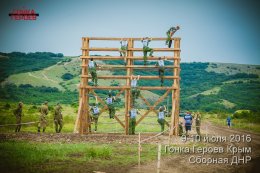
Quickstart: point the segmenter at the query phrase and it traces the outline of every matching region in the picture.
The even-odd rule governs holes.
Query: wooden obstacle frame
[[[104,107],[101,109],[100,114],[106,110],[107,108],[105,101],[100,98],[95,92],[95,90],[117,90],[121,91],[114,97],[119,97],[121,93],[125,93],[125,120],[121,121],[115,114],[115,119],[124,129],[126,135],[128,135],[129,125],[129,112],[131,109],[131,78],[134,69],[145,69],[145,70],[157,68],[157,66],[145,65],[134,65],[134,60],[143,60],[143,56],[134,56],[134,52],[143,51],[143,48],[134,48],[134,42],[143,40],[140,38],[114,38],[92,37],[82,37],[82,56],[80,56],[82,63],[82,72],[79,90],[79,106],[74,129],[74,133],[89,134],[89,128],[91,128],[90,114],[89,109],[89,94],[92,93]],[[164,79],[174,80],[171,87],[151,86],[143,86],[137,87],[141,90],[165,90],[165,92],[153,105],[146,100],[142,95],[140,97],[149,108],[137,121],[136,126],[151,112],[158,113],[155,107],[159,104],[171,93],[172,106],[171,117],[171,121],[167,124],[169,127],[169,136],[178,135],[180,96],[180,42],[181,38],[172,37],[174,48],[153,48],[153,52],[173,52],[173,56],[166,56],[167,60],[173,60],[173,65],[164,66],[165,68],[169,68],[173,70],[173,76],[165,76]],[[87,80],[92,78],[88,73],[88,64],[91,57],[94,60],[124,60],[126,57],[126,65],[103,65],[98,70],[126,69],[126,76],[119,75],[103,76],[97,75],[98,79],[126,79],[126,85],[122,86],[90,86]],[[119,41],[123,39],[128,42],[127,57],[115,56],[90,56],[90,52],[95,51],[114,51],[119,52],[120,48],[104,48],[90,47],[90,41],[94,40],[111,41]],[[140,79],[153,80],[160,79],[159,76],[140,76]],[[150,38],[154,41],[164,41],[168,38]],[[148,57],[148,60],[158,60],[159,57],[153,56],[155,57]]]

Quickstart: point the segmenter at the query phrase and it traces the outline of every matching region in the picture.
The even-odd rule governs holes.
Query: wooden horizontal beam
[[[124,60],[124,58],[128,59],[139,60],[143,60],[143,56],[128,57],[114,56],[80,56],[81,59],[89,59],[93,58],[93,60]],[[167,59],[168,60],[181,60],[181,58],[170,56],[160,56]],[[158,60],[159,56],[155,56],[153,57],[148,57],[148,60]]]
[[[119,51],[119,48],[103,48],[93,47],[89,48],[84,47],[80,48],[83,50],[96,51]],[[155,51],[180,51],[180,49],[178,48],[152,48],[154,52]],[[143,51],[143,49],[141,48],[130,48],[127,50],[132,51]]]
[[[140,69],[150,69],[152,70],[157,69],[157,71],[159,67],[154,65],[155,66],[148,65],[150,66],[146,65],[148,66],[138,65],[131,65],[127,66],[121,65],[103,65],[99,67],[98,66],[97,70],[110,69],[125,69],[129,68]],[[180,68],[180,66],[164,66],[164,68]],[[87,65],[80,65],[83,67],[87,67]]]
[[[132,39],[132,40],[136,41],[140,40],[139,41],[143,39],[144,38],[122,38],[106,37],[83,37],[83,38],[91,40],[106,40],[115,41],[119,41],[123,39],[124,40]],[[158,38],[151,38],[153,42],[154,41],[163,41],[168,39],[166,38],[160,37]],[[170,39],[172,40],[176,40],[176,39],[180,40],[182,38],[177,37],[174,37]]]
[[[85,86],[80,86],[80,88],[91,89],[107,90],[124,90],[132,88],[129,86],[87,86],[83,87]],[[136,88],[139,88],[137,89],[144,90],[176,90],[179,88],[175,87],[161,87],[153,86],[155,87],[149,86],[141,86]]]
[[[127,79],[129,78],[130,80],[131,76],[123,76],[119,75],[116,75],[112,76],[97,76],[98,79]],[[153,79],[151,80],[156,79],[160,79],[160,77],[158,76],[140,76],[139,79]],[[179,77],[177,76],[164,76],[164,79],[179,79]],[[81,75],[82,78],[91,78],[91,76],[89,75]],[[133,75],[136,77],[137,77],[137,75]]]

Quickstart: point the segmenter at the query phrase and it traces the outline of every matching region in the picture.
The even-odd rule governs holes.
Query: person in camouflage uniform
[[[98,107],[97,96],[96,99],[96,103],[94,103],[94,105],[90,108],[91,114],[91,118],[93,122],[94,120],[95,126],[95,131],[94,129],[95,133],[97,131],[97,127],[99,115],[100,112]]]
[[[48,103],[46,100],[42,106],[41,106],[39,111],[40,113],[40,117],[38,127],[38,131],[39,133],[41,128],[42,128],[44,133],[47,125],[47,115],[49,111],[48,108]]]
[[[147,53],[150,52],[149,56],[153,56],[153,49],[151,48],[149,48],[149,42],[152,40],[150,38],[146,37],[144,39],[143,37],[141,41],[143,44],[143,53],[144,65],[148,64],[147,63]]]
[[[90,59],[92,60],[90,60],[88,65],[90,74],[91,74],[92,79],[92,83],[93,82],[96,87],[97,85],[97,81],[98,83],[96,68],[98,67],[97,63],[93,61],[93,58]]]
[[[121,40],[120,42],[121,46],[119,50],[121,58],[123,55],[124,59],[124,63],[126,66],[126,57],[128,46],[127,41],[122,39]]]
[[[136,115],[137,117],[138,111],[136,109],[132,108],[129,112],[129,118],[130,116],[129,125],[129,133],[130,135],[134,135],[135,133],[136,119]]]
[[[106,99],[107,107],[108,105],[109,115],[110,119],[114,119],[115,111],[114,100],[115,102],[115,98],[114,96],[113,98],[111,93],[109,93],[107,98]]]
[[[160,106],[159,110],[157,111],[159,111],[158,116],[158,120],[157,120],[161,127],[161,132],[165,131],[164,130],[165,124],[165,120],[166,106]]]
[[[168,48],[171,48],[172,42],[171,38],[178,29],[179,31],[180,27],[178,26],[174,27],[171,27],[166,33],[167,36],[166,45],[168,45]]]
[[[181,121],[178,126],[179,136],[182,136],[184,134],[183,129],[183,123]]]
[[[198,112],[195,114],[195,118],[196,130],[198,136],[201,136],[200,128],[201,124],[201,116],[199,112]]]
[[[135,79],[132,75],[131,78],[131,87],[132,101],[132,105],[134,106],[136,98],[137,100],[140,95],[140,91],[137,87],[137,81],[139,80],[140,76],[139,74]]]
[[[62,108],[60,104],[58,103],[55,108],[54,115],[54,121],[56,133],[60,133],[63,126],[63,118],[61,110]]]
[[[22,102],[19,102],[18,107],[13,111],[13,115],[14,114],[16,118],[16,122],[17,126],[16,127],[15,132],[20,132],[21,126],[21,119],[23,112],[22,114],[23,104]]]
[[[155,65],[159,68],[158,73],[159,76],[161,80],[161,86],[163,86],[164,82],[164,74],[165,68],[164,61],[165,60],[167,60],[164,56],[164,60],[160,57],[159,58],[156,64]]]

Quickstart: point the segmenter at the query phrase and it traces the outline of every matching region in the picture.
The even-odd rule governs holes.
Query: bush
[[[68,80],[73,79],[74,76],[70,73],[66,73],[64,74],[60,77],[64,80]]]

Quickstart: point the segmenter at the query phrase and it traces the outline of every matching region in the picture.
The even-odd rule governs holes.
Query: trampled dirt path
[[[226,127],[213,125],[210,123],[206,123],[207,127],[207,131],[208,135],[221,136],[226,136],[228,140],[225,142],[212,143],[208,144],[202,143],[196,143],[190,142],[190,145],[203,145],[211,147],[218,147],[222,146],[225,150],[229,144],[236,147],[252,147],[252,152],[248,154],[240,153],[234,155],[242,157],[249,154],[253,159],[246,164],[241,163],[237,165],[236,164],[230,165],[231,161],[229,164],[213,164],[191,163],[190,164],[189,159],[192,155],[193,157],[202,156],[208,158],[213,158],[211,157],[220,158],[232,158],[233,154],[224,152],[220,154],[207,154],[203,155],[198,153],[194,154],[193,153],[171,154],[165,158],[164,157],[161,161],[160,169],[157,169],[157,161],[141,165],[140,167],[135,167],[127,173],[150,173],[154,172],[167,173],[181,173],[185,172],[200,173],[209,173],[207,172],[216,173],[255,173],[260,172],[260,134],[257,134],[249,132],[234,129],[230,129]],[[230,135],[237,135],[241,136],[246,135],[251,135],[252,141],[248,143],[246,142],[240,142],[230,143]],[[165,146],[162,145],[162,152],[165,152]],[[204,129],[203,133],[205,134],[206,132]],[[193,134],[195,133],[193,128]]]

